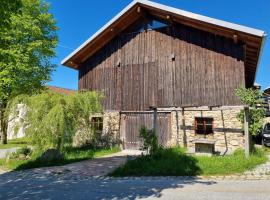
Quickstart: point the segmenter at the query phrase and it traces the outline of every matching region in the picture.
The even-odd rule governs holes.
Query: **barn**
[[[154,119],[156,119],[156,132],[160,144],[164,146],[182,145],[187,147],[191,152],[200,152],[204,153],[215,152],[221,154],[232,153],[235,149],[244,147],[244,140],[242,126],[236,116],[243,107],[235,94],[235,90],[241,86],[249,88],[253,86],[264,41],[266,35],[263,31],[219,20],[185,11],[146,0],[135,0],[62,61],[63,65],[78,70],[79,74],[79,90],[90,90],[103,92],[105,97],[102,103],[105,111],[103,116],[95,120],[103,123],[103,132],[110,131],[119,136],[125,149],[136,149],[140,147],[139,129],[143,126],[153,129]]]

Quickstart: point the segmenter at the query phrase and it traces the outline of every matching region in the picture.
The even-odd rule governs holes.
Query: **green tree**
[[[256,135],[259,133],[262,128],[263,124],[263,120],[265,116],[265,109],[263,108],[256,108],[256,106],[262,103],[263,103],[262,97],[262,93],[260,90],[249,88],[247,89],[242,87],[236,90],[236,96],[238,96],[243,104],[244,104],[250,107],[250,117],[249,130],[250,134],[255,136]],[[243,123],[244,123],[244,111],[241,111],[238,115],[238,119]]]
[[[6,0],[2,0],[0,6],[0,31],[2,31],[11,27],[9,26],[10,22],[10,17],[12,13],[18,13],[21,6],[21,0],[11,0],[13,1]]]
[[[2,143],[7,143],[7,125],[8,121],[7,106],[9,101],[19,94],[31,94],[36,93],[43,89],[45,83],[50,80],[50,76],[55,67],[49,60],[56,55],[54,50],[57,44],[58,40],[56,33],[57,29],[55,20],[52,14],[49,13],[49,5],[43,1],[39,0],[11,0],[2,0],[0,8],[1,17],[0,24],[2,26],[0,30],[0,103],[1,133],[1,139]]]
[[[35,95],[19,95],[10,103],[8,107],[11,112],[16,112],[16,106],[18,103],[22,103],[26,105],[28,110],[25,120],[26,130],[26,135],[30,140],[32,144],[42,150],[53,148],[61,150],[66,146],[70,146],[72,144],[75,133],[83,130],[85,134],[90,136],[89,140],[94,141],[94,131],[90,122],[90,118],[93,113],[102,113],[102,107],[101,103],[102,95],[96,92],[77,92],[68,95],[60,94],[49,91],[45,91]]]

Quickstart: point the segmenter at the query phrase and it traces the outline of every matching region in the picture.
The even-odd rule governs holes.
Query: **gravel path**
[[[248,175],[270,175],[270,155],[268,155],[268,162],[267,162],[264,164],[258,166],[254,169],[246,172],[243,174]]]

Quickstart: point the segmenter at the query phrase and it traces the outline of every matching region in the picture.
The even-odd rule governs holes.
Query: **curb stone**
[[[226,175],[208,176],[147,176],[137,177],[131,176],[125,177],[121,177],[101,176],[103,175],[97,176],[91,176],[76,174],[68,173],[70,172],[64,173],[34,173],[30,171],[23,171],[19,172],[13,171],[14,172],[10,172],[14,177],[21,178],[34,178],[32,177],[41,178],[55,178],[61,180],[81,181],[93,179],[100,180],[123,180],[121,181],[128,180],[146,180],[144,181],[153,180],[168,180],[191,181],[193,180],[198,181],[207,181],[212,180],[210,181],[221,180],[227,180],[225,181],[232,180],[236,181],[239,180],[270,180],[270,175],[248,175],[244,174],[232,175],[224,176]],[[2,174],[5,175],[5,173]]]

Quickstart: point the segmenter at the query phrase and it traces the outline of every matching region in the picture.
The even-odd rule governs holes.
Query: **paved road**
[[[267,180],[246,180],[245,175],[243,180],[239,179],[244,177],[236,177],[230,176],[223,180],[216,179],[208,180],[192,177],[185,178],[181,177],[168,177],[120,178],[108,178],[102,176],[121,164],[127,159],[127,155],[137,155],[132,152],[119,152],[119,153],[111,155],[105,157],[59,167],[42,168],[16,172],[0,172],[0,200],[12,200],[16,199],[21,200],[32,199],[43,200],[67,200],[71,199],[80,200],[86,200],[91,199],[95,200],[102,199],[175,199],[192,200],[196,199],[203,200],[225,200],[229,199],[236,200],[265,200],[270,199],[270,177],[266,176],[256,175],[258,173],[264,173],[269,172],[270,167],[269,162],[252,171],[256,176],[250,176],[251,179],[269,179]],[[93,175],[102,175],[95,177]]]
[[[100,199],[176,199],[191,200],[195,199],[204,200],[226,200],[230,199],[235,200],[263,200],[270,199],[270,180],[228,181],[217,181],[193,179],[171,178],[162,177],[156,178],[122,178],[117,179],[101,177],[92,178],[84,180],[63,180],[56,175],[54,176],[50,176],[27,174],[19,174],[19,172],[10,172],[10,174],[4,174],[0,175],[0,199],[11,200],[17,199],[22,200],[28,199],[47,200],[67,200],[71,199],[80,200],[86,200],[91,199],[95,200]]]
[[[5,158],[7,155],[8,154],[12,153],[17,151],[18,147],[13,147],[15,148],[5,149],[0,149],[0,159]]]

